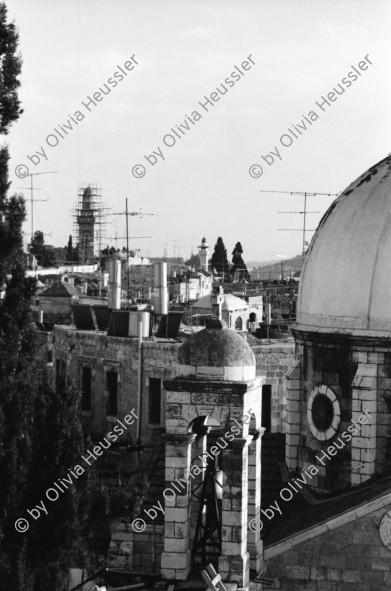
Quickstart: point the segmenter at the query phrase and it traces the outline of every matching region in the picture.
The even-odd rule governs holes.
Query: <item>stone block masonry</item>
[[[277,343],[270,345],[256,345],[252,347],[256,360],[256,374],[265,376],[265,385],[271,385],[272,396],[271,421],[271,428],[272,432],[280,432],[285,433],[286,429],[287,411],[286,403],[287,399],[286,392],[286,375],[295,362],[295,345],[292,343]]]
[[[391,551],[383,545],[378,529],[382,518],[391,507],[390,504],[351,522],[297,545],[288,550],[278,554],[271,548],[266,548],[265,553],[267,569],[267,577],[274,580],[273,587],[282,591],[388,591],[391,587]],[[275,554],[272,558],[268,559],[271,552]]]

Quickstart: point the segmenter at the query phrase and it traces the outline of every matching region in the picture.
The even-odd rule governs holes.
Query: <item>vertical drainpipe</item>
[[[138,322],[138,375],[137,410],[138,414],[137,429],[137,445],[140,446],[141,440],[142,413],[142,344],[143,324],[141,319]],[[138,459],[140,456],[140,451],[138,451]]]

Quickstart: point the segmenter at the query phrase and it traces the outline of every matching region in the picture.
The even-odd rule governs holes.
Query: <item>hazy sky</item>
[[[278,228],[301,228],[303,215],[278,214],[279,210],[303,211],[303,197],[262,193],[260,189],[338,193],[365,170],[389,153],[390,115],[390,1],[375,0],[281,1],[117,0],[7,0],[8,15],[18,25],[23,63],[20,94],[25,112],[8,133],[12,187],[29,187],[29,178],[17,179],[14,167],[26,164],[33,173],[58,170],[58,174],[36,176],[36,198],[51,200],[34,206],[34,228],[51,234],[45,241],[64,246],[72,229],[71,211],[77,199],[77,187],[84,182],[95,182],[101,187],[105,205],[115,211],[123,211],[128,196],[129,209],[155,213],[157,217],[130,218],[130,234],[152,238],[130,241],[144,255],[162,255],[166,244],[168,255],[177,254],[188,256],[205,235],[212,249],[220,234],[230,254],[236,241],[242,241],[245,259],[265,260],[276,254],[291,256],[301,251],[302,233],[278,231]],[[367,66],[329,105],[316,106],[368,55]],[[238,66],[243,73],[217,102],[205,109],[200,105]],[[309,197],[308,209],[322,213],[308,215],[308,227],[314,229],[333,197]],[[109,216],[106,236],[124,236],[125,218]],[[111,78],[118,82],[107,86],[112,91],[88,110],[83,104]],[[127,76],[112,78],[133,55],[137,63]],[[252,179],[248,170],[254,163],[262,166],[262,176]],[[137,163],[145,166],[145,176],[137,179],[131,172]],[[165,160],[159,155],[154,166],[144,157],[160,150]],[[270,165],[261,158],[272,151],[280,153]],[[250,55],[254,63],[247,72],[240,66]],[[42,155],[32,163],[28,157],[43,149],[47,160]],[[57,127],[63,137],[52,135]],[[308,121],[310,110],[317,115]]]

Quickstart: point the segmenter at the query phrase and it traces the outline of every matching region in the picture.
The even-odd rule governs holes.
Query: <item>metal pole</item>
[[[33,175],[30,176],[31,180],[30,187],[31,207],[31,245],[33,244],[33,240],[34,236],[33,231]]]
[[[306,204],[307,194],[308,193],[304,192],[304,203],[303,222],[303,258],[305,254],[305,242],[306,224]]]
[[[143,329],[143,324],[140,319],[138,322],[138,367],[137,402],[138,415],[137,428],[137,446],[140,447],[141,441],[141,434],[142,412],[142,349],[143,335],[142,337]],[[140,450],[138,450],[138,459],[140,456]]]
[[[127,254],[127,294],[126,301],[128,305],[129,299],[129,291],[130,287],[129,278],[129,241],[128,220],[128,200],[126,197],[126,234]]]

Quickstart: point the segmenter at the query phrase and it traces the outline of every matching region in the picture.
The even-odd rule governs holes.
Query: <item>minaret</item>
[[[205,237],[203,237],[201,244],[199,247],[200,269],[205,271],[208,272],[208,255],[209,257],[208,245]]]
[[[93,262],[95,246],[94,242],[95,232],[95,212],[93,206],[93,197],[91,187],[89,186],[84,189],[82,200],[82,208],[80,211],[77,221],[79,228],[79,243],[80,259],[82,263]]]

